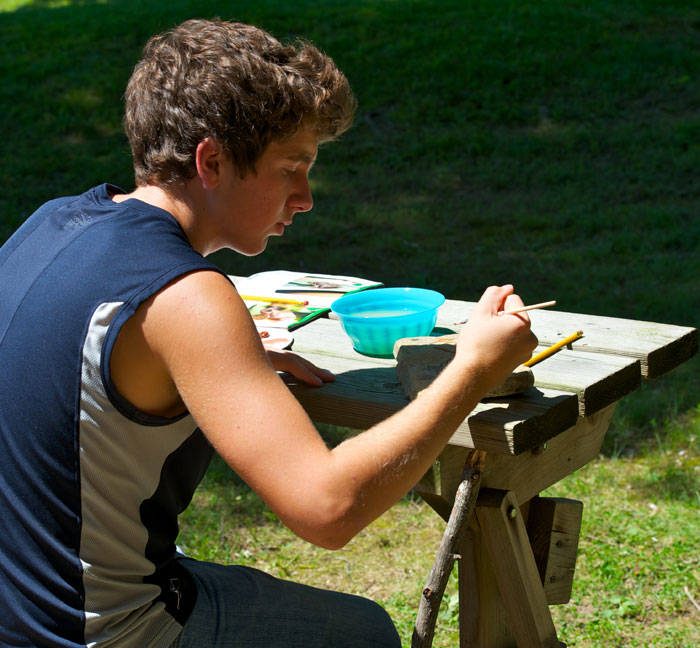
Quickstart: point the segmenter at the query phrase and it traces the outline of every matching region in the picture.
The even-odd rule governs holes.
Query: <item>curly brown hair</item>
[[[243,176],[255,172],[255,165],[270,141],[291,138],[303,122],[315,130],[321,143],[335,139],[349,128],[354,116],[356,102],[347,80],[330,58],[309,43],[301,41],[285,46],[261,29],[240,23],[217,20],[189,20],[169,31],[151,38],[144,47],[142,60],[136,65],[126,90],[124,127],[132,149],[136,184],[142,186],[151,184],[166,187],[196,176],[195,155],[197,145],[208,136],[215,139]]]

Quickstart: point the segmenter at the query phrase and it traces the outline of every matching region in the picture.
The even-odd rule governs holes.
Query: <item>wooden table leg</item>
[[[464,535],[460,549],[462,557],[459,566],[460,620],[460,646],[464,648],[553,648],[560,647],[521,511],[513,494],[505,491],[485,489],[476,510],[477,520],[473,521]]]
[[[516,644],[508,622],[498,586],[478,523],[474,518],[462,537],[459,552],[462,558],[458,564],[459,590],[459,626],[460,648],[514,648]]]

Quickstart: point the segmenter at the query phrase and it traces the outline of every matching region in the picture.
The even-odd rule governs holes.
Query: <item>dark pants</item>
[[[381,606],[361,597],[311,587],[278,579],[258,570],[240,566],[225,566],[212,563],[183,559],[181,563],[194,578],[198,592],[197,601],[180,637],[172,644],[172,648],[213,648],[217,647],[264,648],[400,648],[401,644],[398,634],[389,616]]]

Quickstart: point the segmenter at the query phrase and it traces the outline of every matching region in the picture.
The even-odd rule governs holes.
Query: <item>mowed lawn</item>
[[[316,206],[260,256],[247,259],[225,251],[214,258],[228,272],[242,275],[265,269],[289,269],[363,276],[394,285],[430,286],[454,298],[475,300],[489,284],[511,282],[527,302],[556,299],[561,310],[694,326],[700,321],[700,7],[673,0],[604,1],[406,0],[221,2],[217,0],[150,3],[135,0],[67,2],[0,0],[0,242],[43,202],[108,181],[129,189],[133,186],[128,145],[121,131],[122,91],[147,37],[189,17],[219,17],[255,23],[282,39],[307,37],[333,57],[347,74],[360,102],[355,126],[339,142],[323,147],[311,178]],[[552,608],[561,639],[571,646],[700,646],[700,361],[696,358],[621,401],[599,458],[546,493],[584,501],[584,519],[571,603]],[[312,548],[288,533],[250,490],[217,459],[182,520],[181,542],[194,557],[255,565],[279,576],[372,596],[388,608],[408,645],[420,593],[442,533],[443,522],[411,494],[338,553]],[[441,610],[435,646],[457,646],[455,579],[451,581]],[[318,426],[330,443],[356,432]]]

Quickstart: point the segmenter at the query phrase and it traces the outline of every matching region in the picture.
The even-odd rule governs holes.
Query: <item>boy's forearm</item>
[[[497,314],[505,305],[522,306],[520,298],[512,294],[512,286],[487,288],[460,335],[454,360],[440,373],[433,383],[405,408],[363,434],[340,445],[333,451],[318,476],[321,487],[325,523],[320,526],[325,546],[341,546],[399,499],[418,482],[448,442],[455,430],[489,390],[501,383],[515,367],[529,357],[536,344],[527,316],[509,315],[501,317]]]
[[[343,544],[407,493],[422,477],[448,442],[454,432],[491,386],[487,378],[488,372],[476,366],[464,366],[454,362],[445,368],[435,381],[405,408],[364,433],[341,444],[333,451],[335,467],[332,489],[348,489],[346,495],[351,503],[338,523],[338,546]]]

